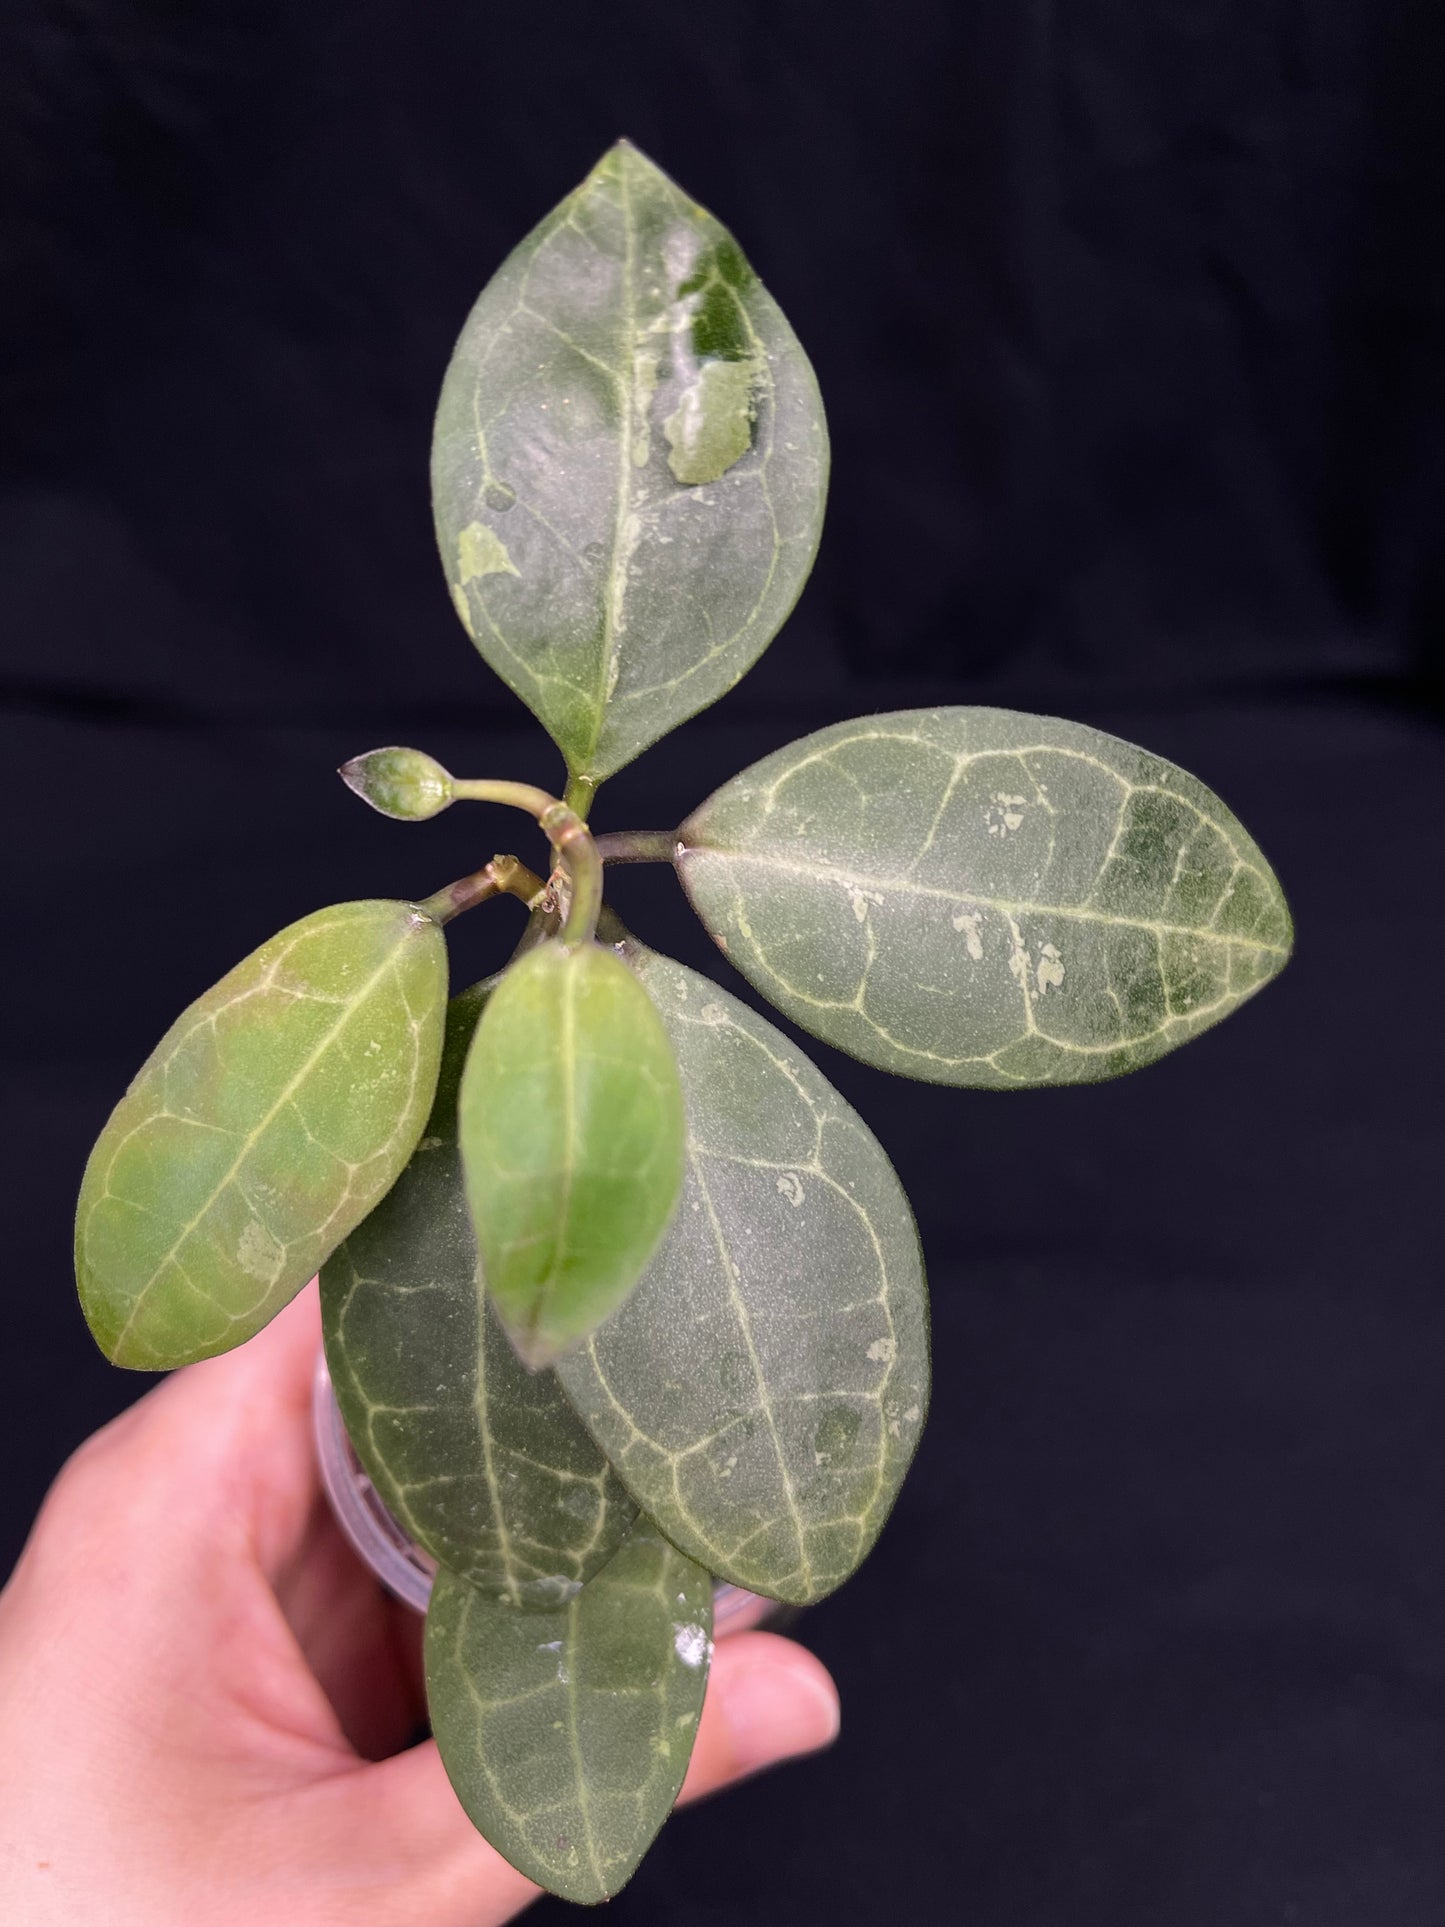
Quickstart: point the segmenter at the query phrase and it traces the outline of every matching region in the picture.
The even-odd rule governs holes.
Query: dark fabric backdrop
[[[1071,714],[1148,743],[1214,785],[1260,837],[1295,902],[1300,950],[1284,980],[1213,1035],[1120,1085],[1011,1099],[910,1087],[815,1051],[879,1132],[915,1197],[936,1294],[936,1405],[914,1477],[866,1569],[801,1625],[841,1681],[846,1727],[833,1754],[675,1821],[611,1918],[686,1927],[911,1917],[993,1927],[1437,1927],[1445,1917],[1445,1464],[1440,1421],[1445,1328],[1439,1261],[1443,757],[1438,696],[1445,597],[1445,33],[1428,0],[898,0],[482,5],[425,0],[8,0],[0,30],[0,701],[6,857],[0,980],[6,1161],[0,1573],[65,1451],[142,1387],[93,1351],[69,1284],[69,1213],[86,1149],[129,1076],[176,1010],[274,928],[326,900],[431,889],[475,862],[476,823],[388,826],[345,796],[331,771],[371,743],[414,739],[466,769],[550,780],[557,763],[536,725],[478,662],[453,617],[432,547],[425,482],[430,413],[452,337],[500,256],[624,132],[730,223],[813,354],[830,410],[836,479],[816,578],[774,650],[725,704],[607,787],[598,824],[670,824],[742,763],[829,719],[915,701],[995,701]],[[727,975],[662,872],[619,877],[623,913],[659,945]],[[498,932],[461,926],[459,973],[490,962]]]

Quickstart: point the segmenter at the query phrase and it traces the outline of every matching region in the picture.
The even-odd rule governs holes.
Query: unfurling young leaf
[[[484,983],[452,1001],[433,1111],[411,1162],[386,1197],[321,1268],[321,1303],[328,1364],[341,1413],[365,1470],[395,1517],[433,1556],[487,1597],[530,1610],[558,1608],[617,1551],[637,1511],[550,1371],[525,1371],[484,1296],[457,1145],[457,1094],[466,1053],[491,986]]]
[[[426,820],[446,809],[454,799],[453,780],[449,772],[426,753],[403,747],[387,747],[365,753],[344,764],[339,772],[349,788],[383,815],[402,820]]]
[[[618,956],[592,943],[573,948],[550,942],[527,954],[508,971],[486,1004],[465,1069],[459,1103],[459,1131],[466,1184],[488,1292],[520,1356],[535,1368],[587,1336],[632,1290],[672,1216],[681,1186],[684,1142],[683,1103],[676,1062],[659,1015],[642,985]]]
[[[428,1710],[442,1760],[461,1804],[479,1831],[518,1870],[559,1896],[582,1903],[602,1902],[625,1884],[675,1802],[689,1760],[701,1710],[711,1654],[711,1577],[641,1520],[621,1549],[564,1609],[549,1614],[519,1613],[490,1601],[444,1570],[438,1574],[426,1620],[425,1655]]]
[[[408,903],[379,900],[336,905],[290,925],[240,964],[185,1012],[141,1069],[95,1145],[83,1178],[76,1223],[76,1271],[83,1309],[96,1340],[115,1364],[163,1370],[228,1350],[253,1335],[290,1300],[392,1184],[415,1147],[432,1100],[442,1040],[448,970],[440,927]]]
[[[1229,1014],[1284,967],[1293,941],[1289,911],[1272,870],[1237,818],[1197,779],[1144,750],[1082,725],[995,709],[957,708],[874,716],[834,726],[777,751],[723,786],[678,831],[677,869],[703,922],[757,989],[802,1027],[869,1063],[926,1081],[1003,1088],[1096,1081],[1142,1067]]]
[[[444,380],[433,444],[433,504],[442,560],[459,615],[483,656],[547,726],[575,776],[598,781],[733,686],[767,646],[796,600],[818,547],[829,458],[822,406],[812,370],[792,330],[726,230],[629,143],[620,142],[504,263],[471,312]]]
[[[844,1099],[780,1033],[712,982],[629,941],[625,951],[656,1002],[678,1055],[688,1111],[688,1175],[679,1214],[636,1292],[614,1317],[556,1368],[567,1393],[643,1508],[677,1544],[720,1576],[774,1598],[803,1603],[839,1586],[870,1550],[893,1504],[921,1433],[929,1395],[928,1309],[920,1247],[909,1203],[882,1148]]]

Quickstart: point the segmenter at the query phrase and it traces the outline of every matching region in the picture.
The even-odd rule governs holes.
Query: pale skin
[[[370,1927],[494,1927],[522,1910],[538,1891],[489,1848],[462,1814],[431,1740],[411,1744],[423,1713],[418,1616],[384,1596],[341,1538],[318,1489],[308,1411],[320,1327],[313,1285],[261,1335],[234,1353],[175,1373],[79,1448],[57,1477],[0,1601],[0,1920],[36,1927]],[[773,1762],[827,1745],[838,1729],[837,1693],[821,1663],[791,1641],[756,1631],[719,1642],[683,1801],[699,1798]]]

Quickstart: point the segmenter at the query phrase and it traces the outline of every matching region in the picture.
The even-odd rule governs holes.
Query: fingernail
[[[839,1732],[840,1712],[836,1690],[821,1663],[799,1648],[784,1655],[761,1656],[730,1678],[725,1704],[727,1724],[737,1769],[748,1773],[786,1758],[814,1751],[830,1743]]]

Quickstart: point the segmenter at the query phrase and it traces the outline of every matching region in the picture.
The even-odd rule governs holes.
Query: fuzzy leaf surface
[[[614,1894],[625,1884],[675,1802],[691,1754],[709,1669],[712,1617],[711,1578],[642,1520],[619,1551],[565,1608],[549,1614],[523,1614],[491,1601],[445,1570],[438,1575],[426,1620],[425,1653],[429,1714],[446,1770],[464,1809],[485,1838],[518,1870],[564,1899],[593,1904]]]
[[[705,978],[630,941],[626,951],[662,1013],[681,1065],[688,1110],[688,1177],[675,1224],[631,1300],[557,1370],[578,1411],[641,1505],[676,1543],[718,1575],[767,1596],[800,1603],[819,1598],[844,1581],[870,1549],[895,1499],[922,1430],[929,1392],[927,1295],[919,1243],[909,1203],[880,1144],[822,1074],[769,1024]]]
[[[326,908],[286,928],[232,970],[178,1019],[135,1078],[98,1140],[85,1170],[76,1220],[76,1272],[84,1313],[101,1348],[118,1365],[164,1370],[228,1350],[252,1336],[292,1298],[389,1188],[417,1143],[434,1094],[448,991],[446,950],[440,927],[409,903],[373,899]]]
[[[822,730],[762,760],[717,791],[678,832],[677,869],[703,922],[755,988],[803,1028],[873,1065],[926,1081],[997,1088],[1092,1082],[1140,1068],[1224,1018],[1284,968],[1293,942],[1290,915],[1277,879],[1253,840],[1222,802],[1192,776],[1142,749],[1084,725],[981,707],[879,714]]]
[[[682,1092],[672,1045],[647,991],[620,957],[592,942],[576,948],[548,942],[513,963],[486,1003],[464,1071],[458,1111],[463,1168],[488,1293],[519,1354],[530,1367],[545,1365],[596,1327],[632,1291],[674,1212],[681,1186],[685,1136]]]
[[[550,1372],[524,1369],[485,1298],[457,1145],[457,1094],[466,1053],[491,985],[484,983],[452,1001],[434,1108],[411,1162],[386,1197],[321,1269],[321,1304],[328,1365],[343,1419],[368,1475],[392,1513],[433,1556],[483,1594],[529,1610],[558,1608],[614,1554],[632,1525],[637,1510]]]
[[[820,532],[829,462],[824,415],[813,372],[794,333],[726,230],[633,146],[620,142],[503,264],[468,317],[444,380],[433,442],[433,504],[441,556],[459,616],[485,659],[535,712],[578,775],[600,780],[737,683],[782,625],[810,570]]]

